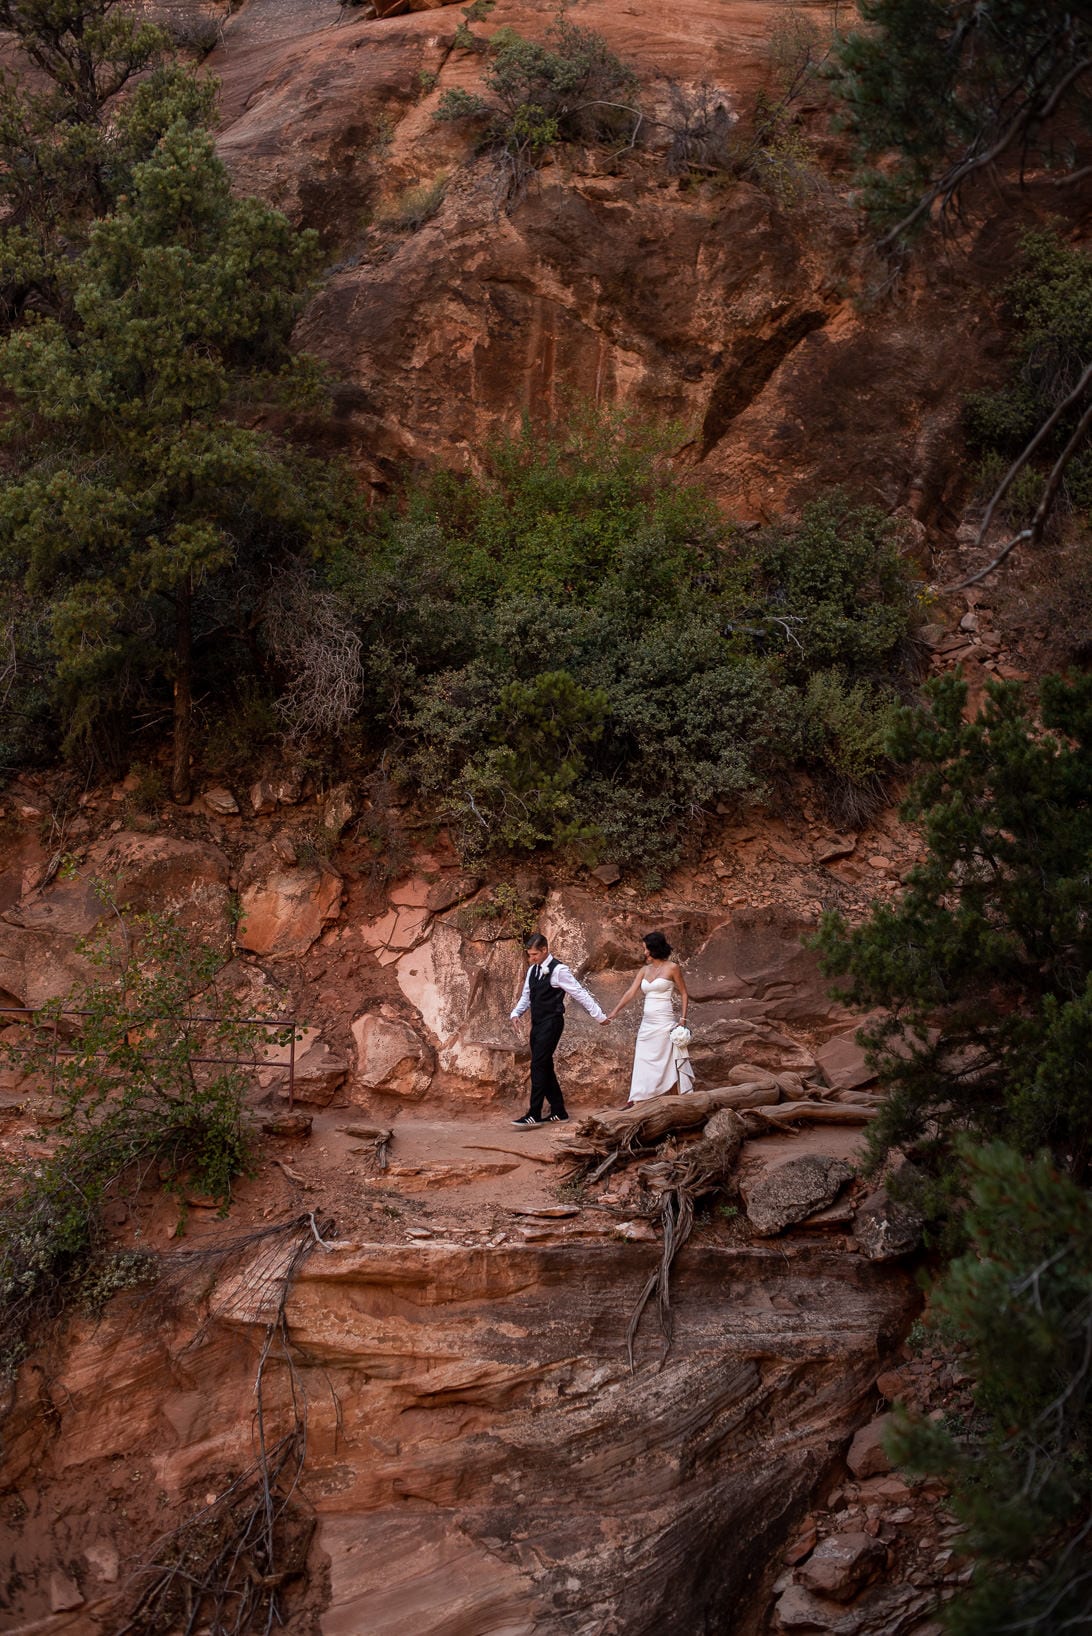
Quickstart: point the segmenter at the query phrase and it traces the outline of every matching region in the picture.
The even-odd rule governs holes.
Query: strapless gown
[[[670,1036],[677,1022],[673,1004],[675,986],[670,978],[657,978],[652,980],[642,979],[641,987],[644,994],[644,1009],[636,1042],[629,1096],[630,1101],[636,1102],[672,1092],[677,1089],[678,1081],[674,1049]]]

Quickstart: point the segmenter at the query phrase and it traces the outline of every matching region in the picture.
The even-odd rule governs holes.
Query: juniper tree
[[[962,1187],[963,1169],[952,1144],[961,1132],[1008,1141],[1027,1155],[1045,1146],[1074,1177],[1087,1180],[1092,1163],[1092,677],[1043,681],[1037,722],[1018,683],[992,683],[976,720],[964,722],[965,684],[949,676],[930,685],[927,709],[901,711],[891,749],[900,760],[917,763],[920,773],[905,814],[922,823],[927,853],[895,906],[878,905],[867,922],[851,931],[838,914],[825,917],[818,937],[826,967],[851,1003],[879,1013],[863,1034],[889,1093],[870,1139],[876,1161],[894,1147],[911,1151],[949,1190]]]
[[[316,270],[316,236],[294,231],[282,215],[253,199],[236,200],[207,133],[178,120],[163,136],[151,158],[133,167],[131,188],[111,215],[91,227],[86,250],[63,272],[72,318],[45,319],[16,331],[0,348],[0,380],[16,401],[11,427],[22,464],[0,493],[0,553],[31,594],[47,603],[70,744],[100,738],[163,678],[173,687],[174,796],[190,796],[194,655],[223,625],[226,607],[250,581],[288,558],[320,551],[340,527],[338,479],[244,420],[269,400],[298,404],[309,390],[309,371],[290,352],[291,331]]]
[[[168,126],[180,119],[197,126],[209,123],[214,109],[215,87],[172,59],[169,39],[160,27],[125,15],[116,0],[0,0],[0,27],[16,46],[16,63],[32,67],[32,78],[8,70],[0,80],[0,321],[11,324],[29,312],[63,313],[65,306],[64,264],[84,242],[90,222],[108,211],[130,187],[134,165],[149,157]]]

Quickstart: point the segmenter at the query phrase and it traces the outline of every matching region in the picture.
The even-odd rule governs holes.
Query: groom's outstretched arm
[[[596,1022],[606,1022],[605,1014],[595,998],[581,985],[567,966],[559,963],[555,968],[551,979],[553,986],[559,987],[578,1001]]]
[[[529,969],[524,978],[522,990],[519,999],[510,1014],[510,1018],[514,1023],[530,1008],[530,974]]]

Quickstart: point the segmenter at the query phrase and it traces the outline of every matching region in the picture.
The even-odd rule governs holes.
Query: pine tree
[[[969,1146],[960,1152],[969,1184],[968,1251],[952,1263],[930,1298],[931,1322],[941,1338],[958,1350],[975,1375],[974,1412],[961,1426],[904,1418],[889,1443],[890,1452],[912,1473],[940,1477],[951,1488],[953,1509],[969,1530],[962,1544],[979,1559],[972,1587],[944,1612],[951,1636],[993,1636],[1004,1631],[1040,1636],[1092,1628],[1092,1575],[1087,1547],[1092,1508],[1092,1198],[1043,1157],[1031,1162],[1011,1147],[995,1143],[979,1153]]]
[[[1086,162],[1079,147],[1090,131],[1088,87],[1092,66],[1092,7],[1087,0],[991,0],[969,5],[966,0],[857,0],[866,29],[849,33],[840,46],[838,88],[865,155],[898,154],[899,164],[867,177],[866,187],[871,205],[903,217],[902,228],[922,218],[936,201],[954,202],[966,182],[998,162],[1014,158],[1023,166],[1031,160],[1074,172]]]
[[[1086,1179],[1092,1166],[1092,715],[1092,677],[1043,681],[1039,723],[1030,715],[1021,686],[996,682],[975,721],[964,722],[965,685],[950,676],[930,686],[928,709],[902,712],[892,751],[922,769],[905,813],[923,824],[927,852],[896,906],[878,906],[867,923],[851,931],[837,914],[825,917],[818,937],[828,970],[854,1005],[883,1010],[863,1034],[889,1093],[871,1140],[877,1161],[894,1147],[914,1152],[924,1169],[958,1190],[963,1173],[953,1145],[960,1132],[1007,1140],[1027,1155],[1045,1146],[1073,1176]]]
[[[0,0],[0,27],[17,47],[17,61],[31,65],[33,77],[7,72],[0,80],[0,320],[9,326],[29,313],[65,314],[67,287],[62,275],[66,261],[85,243],[89,223],[110,210],[131,185],[133,167],[149,157],[166,130],[178,120],[201,126],[212,120],[216,87],[172,59],[169,39],[159,27],[126,16],[115,0]]]
[[[132,185],[113,214],[91,226],[86,250],[62,274],[70,320],[47,318],[15,331],[0,349],[0,380],[17,402],[11,430],[23,455],[21,468],[0,493],[0,547],[33,596],[47,599],[70,743],[101,741],[161,677],[173,688],[174,797],[190,797],[194,651],[221,623],[224,596],[238,596],[247,580],[289,558],[323,550],[344,521],[337,480],[243,419],[269,400],[298,404],[308,393],[309,372],[290,352],[291,331],[316,269],[316,237],[295,232],[280,214],[253,199],[235,200],[208,134],[177,120],[132,175]]]

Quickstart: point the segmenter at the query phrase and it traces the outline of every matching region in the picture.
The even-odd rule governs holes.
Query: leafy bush
[[[533,167],[550,147],[560,141],[602,142],[614,140],[634,127],[636,76],[597,33],[560,17],[548,28],[545,43],[530,41],[509,28],[500,29],[488,44],[495,57],[485,77],[487,100],[456,90],[443,93],[436,117],[446,120],[490,115],[483,143],[506,153],[518,181],[523,169]],[[463,21],[454,44],[472,50],[478,41]]]
[[[132,1281],[133,1266],[111,1259],[101,1211],[108,1199],[132,1195],[149,1183],[176,1199],[183,1213],[188,1190],[207,1195],[227,1209],[233,1179],[247,1169],[250,1141],[243,1107],[249,1072],[239,1059],[255,1055],[255,1031],[220,1000],[221,1021],[207,1021],[205,992],[222,962],[215,950],[193,946],[179,926],[165,917],[145,915],[122,927],[123,945],[105,940],[84,951],[105,970],[120,959],[118,972],[38,1011],[27,1048],[11,1047],[13,1064],[53,1087],[64,1111],[58,1127],[59,1144],[49,1157],[16,1173],[0,1203],[0,1331],[7,1337],[6,1367],[15,1368],[34,1329],[76,1300],[100,1300],[121,1283]],[[81,1012],[77,1031],[61,1013],[66,1006]]]
[[[904,645],[916,604],[890,528],[879,515],[838,500],[808,513],[797,527],[746,540],[726,528],[706,495],[678,479],[665,459],[664,441],[618,416],[579,416],[565,434],[532,432],[490,449],[485,480],[440,475],[417,488],[360,558],[344,554],[332,565],[333,580],[364,631],[376,703],[408,741],[402,766],[454,822],[467,851],[563,845],[587,860],[602,852],[656,870],[680,855],[715,805],[760,794],[772,774],[800,760],[831,770],[831,789],[870,791],[881,768],[877,742],[890,702],[879,683],[905,666]],[[810,678],[818,671],[839,674],[813,693],[809,712],[801,707]],[[832,719],[822,732],[824,703]]]

